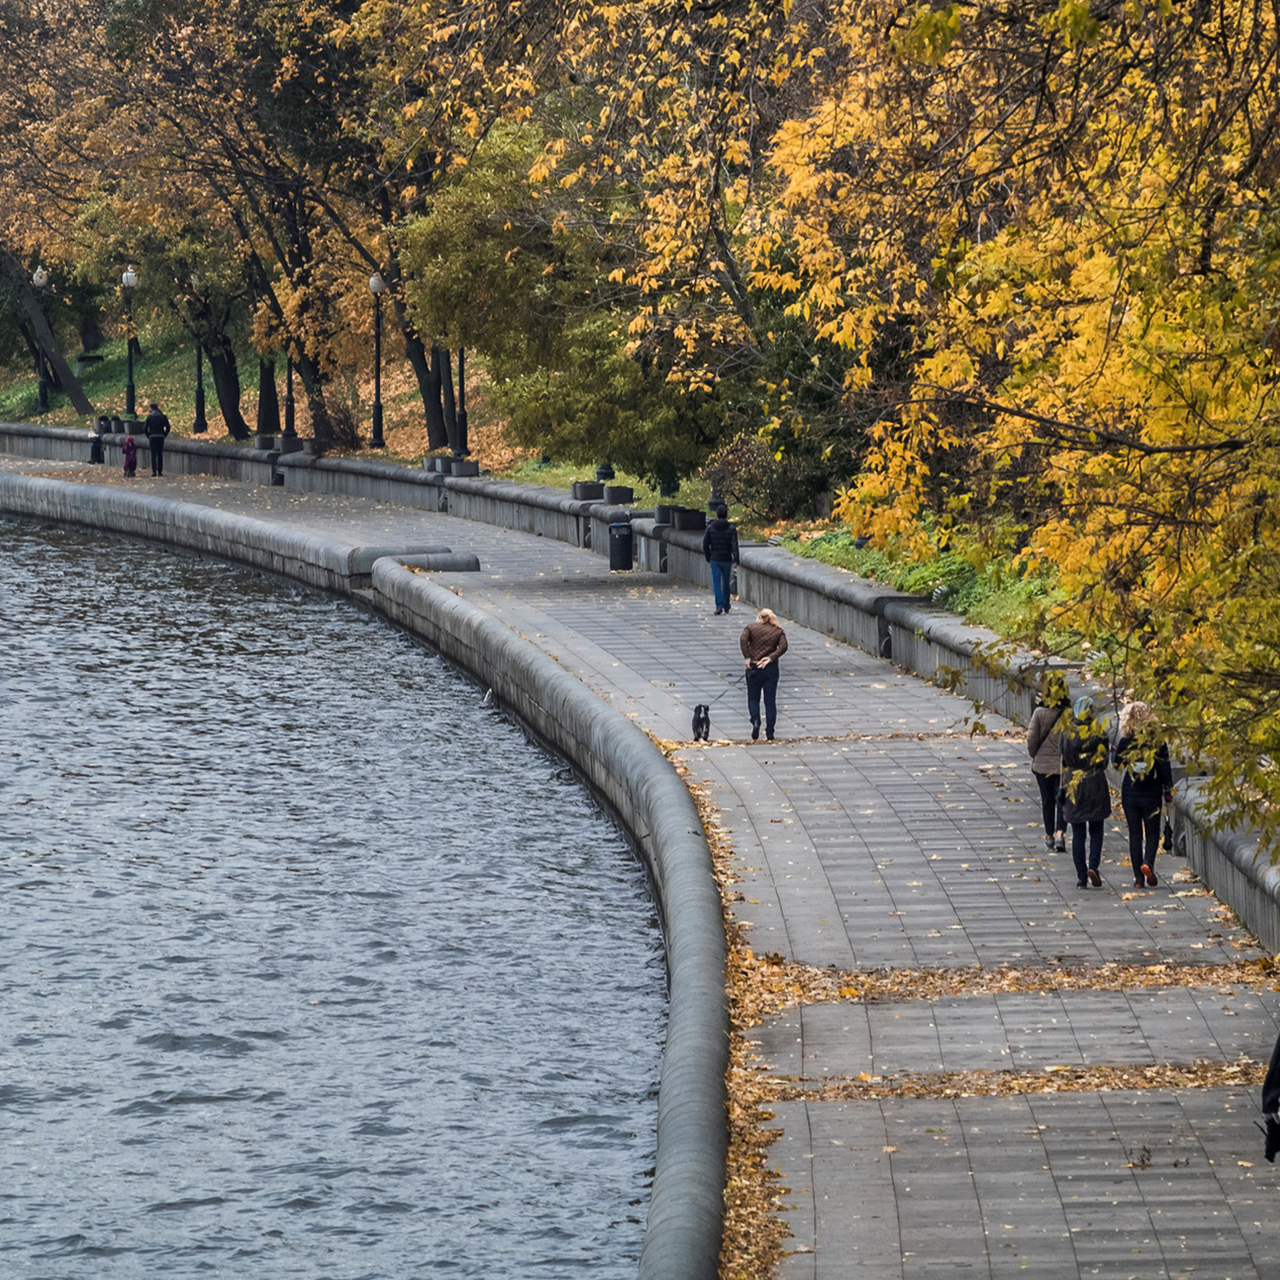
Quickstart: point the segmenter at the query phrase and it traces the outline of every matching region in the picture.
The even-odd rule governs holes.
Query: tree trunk
[[[442,384],[438,346],[432,345],[429,366],[423,396],[428,432],[429,449],[436,450],[451,446],[452,442],[447,431],[442,405]]]
[[[393,295],[393,303],[396,320],[404,339],[405,353],[415,375],[424,407],[424,413],[428,435],[428,451],[437,451],[445,448],[450,444],[440,403],[440,385],[438,379],[433,382],[431,363],[425,346],[421,339],[411,327],[398,295]]]
[[[210,372],[221,413],[233,438],[238,441],[248,440],[252,434],[240,408],[241,388],[234,348],[224,334],[206,335],[205,344]]]
[[[2,251],[0,257],[39,344],[60,385],[65,391],[77,412],[87,416],[94,415],[94,408],[62,353],[46,317],[42,303],[23,266],[9,251]]]
[[[275,378],[275,360],[259,359],[259,390],[257,420],[257,431],[259,435],[273,436],[278,434],[281,426],[279,402]]]
[[[312,437],[320,452],[334,445],[357,450],[360,444],[354,416],[345,404],[331,405],[327,395],[327,380],[320,370],[317,360],[308,353],[300,352],[295,357],[295,368],[302,384],[309,413]]]
[[[441,386],[443,413],[448,440],[452,453],[456,456],[463,456],[464,449],[459,437],[457,416],[452,369],[452,359],[450,351],[446,348],[437,347],[435,350],[439,353],[439,365],[441,373]]]
[[[83,352],[93,352],[102,346],[104,339],[97,312],[87,311],[81,311],[77,316],[77,327]]]

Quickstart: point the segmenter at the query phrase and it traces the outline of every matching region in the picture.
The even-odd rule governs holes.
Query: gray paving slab
[[[795,1247],[779,1271],[784,1280],[836,1277],[908,1278],[950,1274],[985,1276],[1195,1276],[1249,1280],[1280,1275],[1280,1237],[1274,1229],[1274,1179],[1249,1157],[1256,1149],[1247,1094],[1236,1089],[1043,1095],[1009,1098],[774,1104],[783,1135],[771,1150],[788,1191],[783,1197]]]
[[[965,966],[976,964],[1219,963],[1258,953],[1246,932],[1219,921],[1216,903],[1187,880],[1177,859],[1157,863],[1167,880],[1158,890],[1134,892],[1122,830],[1113,822],[1106,837],[1103,890],[1078,890],[1069,855],[1046,851],[1024,747],[1014,740],[941,737],[760,744],[683,755],[692,775],[709,785],[738,859],[742,900],[733,909],[757,953],[777,951],[808,963],[852,968]]]
[[[800,1007],[773,1019],[753,1033],[758,1063],[773,1074],[793,1080],[820,1081],[834,1077],[890,1076],[921,1072],[1038,1071],[1054,1065],[1111,1066],[1249,1061],[1265,1063],[1280,1030],[1280,992],[1273,990],[1169,987],[1107,991],[1089,990],[999,993],[917,1001],[841,1002]]]

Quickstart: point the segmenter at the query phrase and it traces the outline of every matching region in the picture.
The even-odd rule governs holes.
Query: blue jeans
[[[749,716],[753,725],[759,723],[761,696],[763,693],[766,731],[768,738],[773,736],[776,720],[776,692],[779,676],[778,664],[772,661],[763,668],[751,667],[746,669],[746,682]]]
[[[730,561],[718,561],[712,560],[710,564],[716,608],[724,613],[730,610],[730,582],[734,563]]]

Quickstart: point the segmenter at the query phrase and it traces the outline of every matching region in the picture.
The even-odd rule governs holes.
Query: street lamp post
[[[468,414],[466,403],[466,371],[465,348],[459,348],[458,359],[458,384],[456,417],[459,452],[464,456],[469,455]]]
[[[381,398],[381,298],[387,287],[381,275],[375,272],[369,279],[369,287],[374,297],[374,369],[375,379],[371,447],[376,448],[385,448],[383,433],[383,410]]]
[[[202,434],[207,431],[206,404],[203,376],[203,352],[201,339],[196,332],[195,340],[196,374],[195,403],[195,416],[192,428],[193,434]],[[192,292],[192,307],[193,329],[198,324],[200,315],[204,309],[201,292],[203,282],[200,274],[192,273],[190,280]]]
[[[122,275],[121,280],[123,288],[127,354],[127,371],[125,417],[126,421],[136,421],[136,401],[134,379],[133,348],[133,329],[131,295],[139,277],[131,264]]]
[[[37,334],[38,414],[48,413],[49,408],[49,385],[48,368],[43,343]],[[38,265],[32,275],[32,283],[36,290],[42,314],[44,310],[44,292],[49,282],[49,275],[42,265]]]

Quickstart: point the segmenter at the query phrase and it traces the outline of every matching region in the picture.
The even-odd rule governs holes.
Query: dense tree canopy
[[[0,0],[0,252],[25,271],[42,259],[66,282],[62,328],[112,299],[121,266],[136,261],[156,288],[138,303],[167,307],[220,363],[219,394],[229,426],[236,418],[235,338],[248,332],[263,357],[285,351],[300,370],[316,431],[355,442],[349,411],[334,389],[368,359],[369,275],[381,273],[434,446],[458,445],[449,355],[466,348],[493,385],[493,401],[519,439],[583,464],[608,459],[669,483],[712,460],[759,498],[761,457],[794,467],[793,508],[837,487],[837,513],[865,534],[910,554],[957,535],[1030,571],[1051,569],[1062,590],[1045,627],[1105,654],[1115,680],[1160,702],[1189,750],[1215,762],[1223,800],[1280,833],[1273,759],[1280,750],[1280,558],[1275,412],[1280,216],[1277,206],[1280,0],[1037,0],[1024,4],[809,0],[639,0],[635,3],[298,1]],[[12,342],[39,345],[11,287]]]

